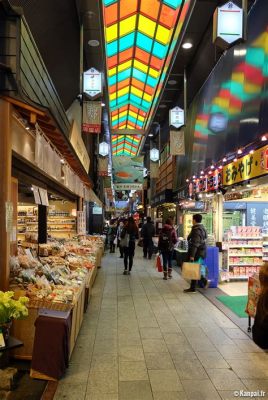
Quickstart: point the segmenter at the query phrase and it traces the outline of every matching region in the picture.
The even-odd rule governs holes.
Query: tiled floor
[[[248,285],[247,281],[235,282],[236,281],[228,283],[227,282],[220,284],[219,285],[219,289],[220,289],[227,294],[231,296],[240,296],[247,295],[248,293]]]
[[[95,283],[91,299],[74,352],[71,359],[71,364],[65,377],[60,381],[55,399],[60,400],[199,400],[235,399],[235,391],[243,390],[250,391],[263,390],[267,392],[264,398],[268,398],[268,355],[260,350],[244,333],[207,299],[199,293],[193,294],[184,294],[182,289],[188,286],[175,271],[173,280],[163,281],[161,274],[157,273],[153,266],[153,262],[142,258],[139,248],[134,261],[133,273],[129,276],[122,275],[123,265],[117,254],[113,255],[107,254],[104,258]]]

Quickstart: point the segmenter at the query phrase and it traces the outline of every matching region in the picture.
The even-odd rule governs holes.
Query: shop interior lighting
[[[197,196],[201,199],[203,197],[201,193]]]
[[[64,159],[62,159],[60,160],[61,164],[63,164],[64,166],[65,162]]]
[[[168,81],[168,84],[171,85],[176,85],[177,83],[177,81],[172,79]]]
[[[237,154],[240,155],[242,154],[242,149],[238,149]]]
[[[237,162],[237,158],[235,157],[233,161],[236,162]]]
[[[227,163],[227,158],[225,156],[223,159],[224,164],[226,161]]]
[[[267,141],[267,137],[268,136],[264,135],[261,137],[261,141]]]
[[[246,187],[250,188],[251,186],[251,184],[249,180],[246,185]]]
[[[203,169],[200,173],[202,176],[204,173]]]
[[[236,190],[233,186],[231,190],[234,192]]]
[[[105,107],[105,103],[102,102],[101,105],[103,107]]]
[[[196,176],[194,174],[193,179],[196,179]]]
[[[28,126],[27,125],[26,130],[30,130],[30,127]]]
[[[211,165],[210,169],[214,169],[215,168],[214,165]]]
[[[223,167],[221,164],[219,167],[220,170],[224,168]]]
[[[249,154],[254,154],[254,150],[252,150],[254,149],[250,150]]]
[[[189,181],[189,179],[186,179],[187,184]]]
[[[184,42],[182,46],[182,48],[187,50],[192,48],[193,46],[194,45],[190,42]]]

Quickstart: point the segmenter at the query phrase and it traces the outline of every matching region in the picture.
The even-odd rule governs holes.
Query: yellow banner
[[[233,162],[223,167],[223,185],[228,186],[254,178],[268,174],[268,145],[267,145],[257,150],[255,150],[253,154],[249,154],[239,159],[235,162]]]

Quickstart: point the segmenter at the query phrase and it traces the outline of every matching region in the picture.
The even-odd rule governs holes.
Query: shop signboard
[[[185,121],[184,110],[179,107],[175,107],[169,111],[169,124],[170,126],[174,126],[175,128],[179,128],[185,124]]]
[[[259,149],[255,150],[253,154],[249,154],[223,167],[223,185],[226,186],[233,185],[245,181],[268,174],[268,145],[267,145]]]
[[[221,186],[222,182],[222,171],[217,169],[213,171],[212,170],[210,174],[205,176],[206,177],[196,179],[192,185],[191,194],[192,195],[196,193],[202,193],[214,191],[218,189]],[[190,188],[191,183],[188,187]]]
[[[246,226],[259,226],[268,229],[268,206],[267,202],[248,202],[247,205]]]
[[[101,102],[99,101],[84,101],[83,104],[83,118],[82,131],[85,133],[90,133],[97,134],[101,132],[101,125],[102,109]]]
[[[86,212],[84,211],[77,211],[77,234],[80,235],[86,234]]]
[[[239,7],[231,1],[229,1],[222,6],[217,8],[214,14],[213,35],[213,41],[218,45],[224,48],[226,48],[243,38],[244,24],[244,16],[243,9]]]
[[[100,72],[94,68],[91,68],[83,73],[83,92],[93,99],[100,96],[102,93],[102,76],[101,72]]]
[[[94,210],[91,212],[95,215],[101,215],[102,213],[102,207],[94,206],[92,210]]]
[[[110,176],[106,176],[108,177],[104,177],[103,181],[104,187],[105,188],[111,188],[112,185],[111,178]]]
[[[117,191],[132,190],[142,190],[143,186],[143,183],[117,183],[113,185],[115,190]]]
[[[113,179],[114,183],[119,184],[130,184],[134,183],[141,184],[143,183],[144,165],[144,160],[143,156],[132,157],[124,156],[118,156],[113,158]]]

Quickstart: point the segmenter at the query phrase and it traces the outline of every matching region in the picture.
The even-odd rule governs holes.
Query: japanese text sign
[[[223,171],[223,185],[227,186],[231,185],[258,177],[263,175],[268,174],[268,147],[267,145],[257,150],[253,154],[249,154],[241,158],[236,161],[224,166]]]

